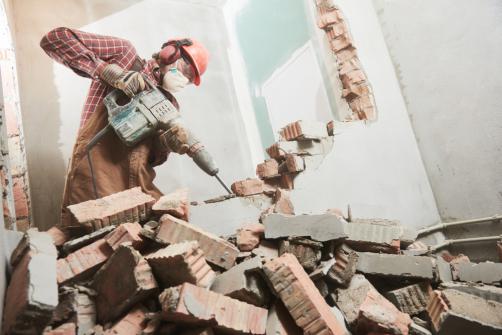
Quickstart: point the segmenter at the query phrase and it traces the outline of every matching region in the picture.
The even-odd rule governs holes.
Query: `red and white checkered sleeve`
[[[135,48],[129,41],[119,38],[94,34],[63,27],[52,30],[41,39],[40,45],[43,49],[51,58],[60,63],[71,68],[75,72],[80,75],[86,77],[97,78],[106,65],[112,63],[117,64],[125,69],[130,68],[137,56]]]

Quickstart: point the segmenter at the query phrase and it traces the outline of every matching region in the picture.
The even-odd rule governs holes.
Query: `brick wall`
[[[8,229],[26,230],[30,226],[31,216],[28,176],[20,107],[15,55],[4,7],[0,5],[0,111],[0,147],[1,151],[0,164],[0,174],[2,189],[2,195],[4,226]]]

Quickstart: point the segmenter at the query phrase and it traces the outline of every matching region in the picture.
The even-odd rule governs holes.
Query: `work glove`
[[[165,147],[169,148],[170,151],[175,152],[181,155],[187,153],[190,147],[188,142],[189,138],[189,134],[188,130],[181,125],[176,124],[158,136],[161,142]]]
[[[147,86],[143,77],[140,72],[132,71],[128,71],[123,69],[119,66],[115,64],[108,64],[103,70],[100,76],[101,79],[111,86],[115,88],[122,90],[127,96],[131,97],[140,92],[146,89]]]

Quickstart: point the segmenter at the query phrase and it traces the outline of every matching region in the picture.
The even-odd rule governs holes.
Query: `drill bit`
[[[226,185],[220,178],[218,175],[219,174],[216,174],[214,175],[219,182],[224,188],[228,193],[229,194],[234,194],[231,191]]]

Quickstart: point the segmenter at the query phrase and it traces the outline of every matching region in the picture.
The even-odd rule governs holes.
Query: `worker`
[[[208,63],[208,51],[202,44],[192,38],[172,39],[163,44],[159,52],[153,54],[151,60],[145,61],[139,57],[134,47],[129,41],[119,38],[94,34],[63,27],[48,32],[42,39],[40,45],[51,58],[73,70],[77,74],[92,80],[82,112],[78,134],[67,173],[62,204],[61,225],[70,231],[79,227],[67,209],[67,206],[95,198],[93,189],[89,163],[86,158],[86,145],[108,123],[107,112],[103,102],[104,97],[114,88],[118,88],[130,97],[148,88],[147,82],[154,82],[167,98],[179,109],[179,106],[173,94],[190,84],[199,85]],[[132,148],[126,147],[113,132],[108,132],[93,149],[91,153],[98,194],[102,197],[134,187],[140,186],[144,192],[157,199],[163,194],[153,183],[155,175],[154,167],[165,162],[169,153],[173,151],[181,154],[187,151],[183,129],[178,129],[174,132],[181,135],[166,137],[163,131],[142,141]]]

